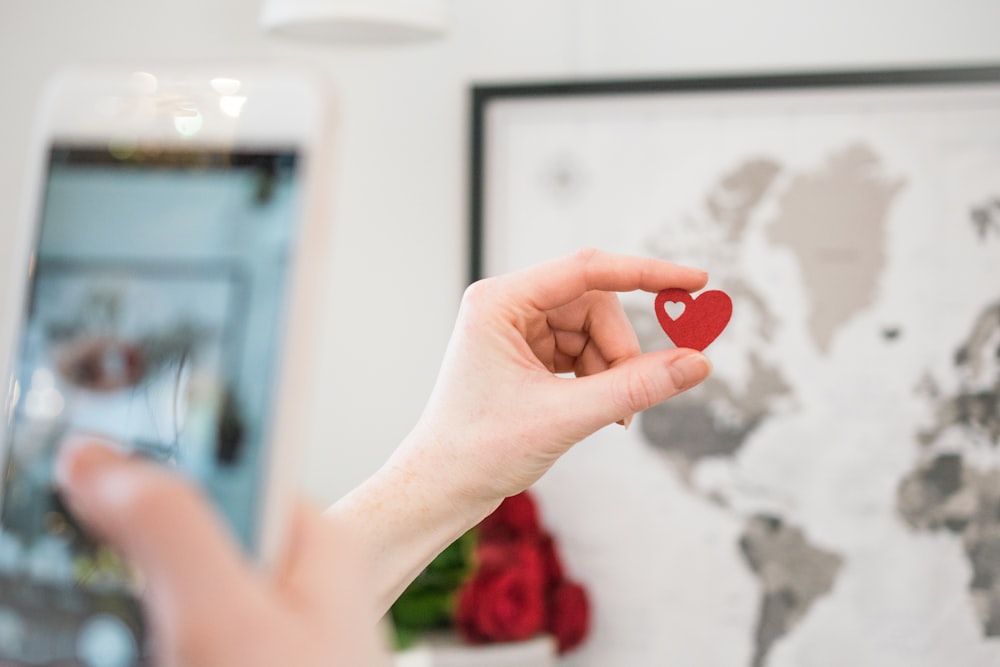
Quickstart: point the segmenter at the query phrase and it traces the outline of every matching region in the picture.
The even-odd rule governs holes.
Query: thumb
[[[214,608],[218,601],[237,599],[249,574],[238,549],[228,537],[220,522],[194,486],[160,466],[133,458],[111,445],[92,438],[77,437],[65,443],[57,461],[56,478],[65,500],[75,516],[87,526],[98,539],[105,541],[138,568],[144,580],[147,611],[159,621],[201,615]]]
[[[577,416],[584,415],[592,422],[586,425],[591,432],[617,421],[629,423],[633,415],[660,403],[702,382],[712,372],[711,362],[698,351],[681,348],[648,353],[629,358],[602,372],[573,381],[581,406],[589,406],[587,410],[580,411]]]

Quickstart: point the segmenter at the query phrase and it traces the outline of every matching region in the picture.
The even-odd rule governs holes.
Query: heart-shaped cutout
[[[726,293],[719,290],[706,291],[695,297],[683,289],[671,288],[658,293],[655,303],[655,312],[661,327],[677,347],[695,349],[701,351],[714,341],[727,325],[732,315],[732,300]],[[676,305],[682,306],[678,314]]]
[[[666,301],[663,307],[668,317],[672,320],[676,320],[681,317],[683,313],[686,309],[686,305],[682,302],[674,301]]]

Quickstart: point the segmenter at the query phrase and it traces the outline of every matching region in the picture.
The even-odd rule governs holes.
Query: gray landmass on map
[[[645,411],[641,419],[641,430],[649,444],[679,458],[682,465],[689,466],[704,457],[732,456],[769,415],[772,401],[789,393],[791,389],[778,370],[761,361],[755,353],[751,352],[749,358],[751,365],[750,379],[746,388],[737,393],[726,383],[711,377],[696,390],[685,393]]]
[[[761,514],[750,517],[739,543],[744,559],[762,584],[763,594],[755,635],[755,650],[751,666],[761,667],[777,641],[788,634],[805,616],[813,604],[831,590],[842,564],[842,558],[838,555],[810,544],[802,530],[790,525],[778,516]]]
[[[970,219],[975,229],[980,240],[984,241],[994,234],[1000,239],[1000,195],[987,200],[977,205],[972,206],[970,210]]]
[[[762,199],[780,170],[780,166],[772,160],[765,158],[756,158],[747,161],[723,177],[710,192],[706,199],[705,206],[712,220],[725,228],[727,239],[730,243],[738,242],[742,236],[749,221],[753,209]]]
[[[897,504],[900,515],[912,528],[923,531],[952,533],[960,538],[972,569],[969,591],[984,634],[990,637],[1000,636],[1000,471],[980,471],[965,465],[963,455],[958,453],[946,453],[938,455],[909,475],[901,482],[898,492]]]
[[[701,206],[671,217],[657,230],[644,240],[644,252],[670,260],[696,264],[714,274],[725,274],[727,268],[731,268],[755,209],[765,198],[781,171],[778,163],[767,157],[753,157],[742,162],[722,176],[710,186]]]
[[[962,379],[954,395],[942,395],[931,377],[921,379],[921,390],[936,403],[933,426],[917,434],[918,441],[929,450],[948,438],[954,444],[956,432],[966,449],[929,453],[930,458],[903,479],[897,491],[897,508],[901,517],[915,530],[952,533],[960,538],[972,570],[969,589],[984,635],[990,637],[1000,637],[1000,470],[975,467],[968,464],[966,458],[980,442],[992,450],[1000,446],[1000,302],[987,307],[976,319],[969,336],[956,352],[954,362],[957,375]]]
[[[886,224],[890,205],[905,183],[902,179],[886,176],[880,158],[868,147],[859,143],[833,155],[819,171],[796,175],[778,199],[778,212],[768,231],[771,241],[790,247],[798,258],[812,307],[809,319],[810,332],[821,351],[827,351],[835,331],[853,316],[874,302],[880,277],[886,258]]]
[[[945,431],[957,427],[964,428],[966,432],[983,435],[988,441],[995,443],[1000,442],[1000,301],[984,309],[977,319],[967,340],[955,353],[955,365],[960,376],[981,377],[992,374],[995,379],[994,383],[981,386],[961,386],[954,396],[947,397],[937,402],[933,426],[917,435],[922,445],[929,445],[938,440]]]

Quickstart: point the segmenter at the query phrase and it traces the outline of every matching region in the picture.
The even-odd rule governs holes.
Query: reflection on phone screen
[[[89,538],[61,501],[52,481],[53,462],[66,433],[93,432],[132,447],[137,454],[179,467],[203,485],[248,551],[256,548],[259,491],[280,332],[298,204],[297,157],[291,149],[254,152],[172,151],[57,145],[51,151],[30,278],[25,323],[21,331],[6,432],[3,491],[0,500],[0,658],[31,664],[74,664],[109,667],[137,664],[141,650],[141,619],[134,599],[135,579],[113,551]]]

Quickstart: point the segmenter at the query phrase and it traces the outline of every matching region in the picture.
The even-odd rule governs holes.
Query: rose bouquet
[[[589,629],[589,603],[585,588],[567,577],[552,536],[542,528],[535,502],[527,491],[504,500],[496,511],[439,555],[417,578],[392,607],[391,614],[396,630],[397,643],[400,649],[410,645],[423,633],[433,629],[451,628],[468,643],[520,642],[546,632],[555,638],[560,654],[570,651],[583,641]]]

